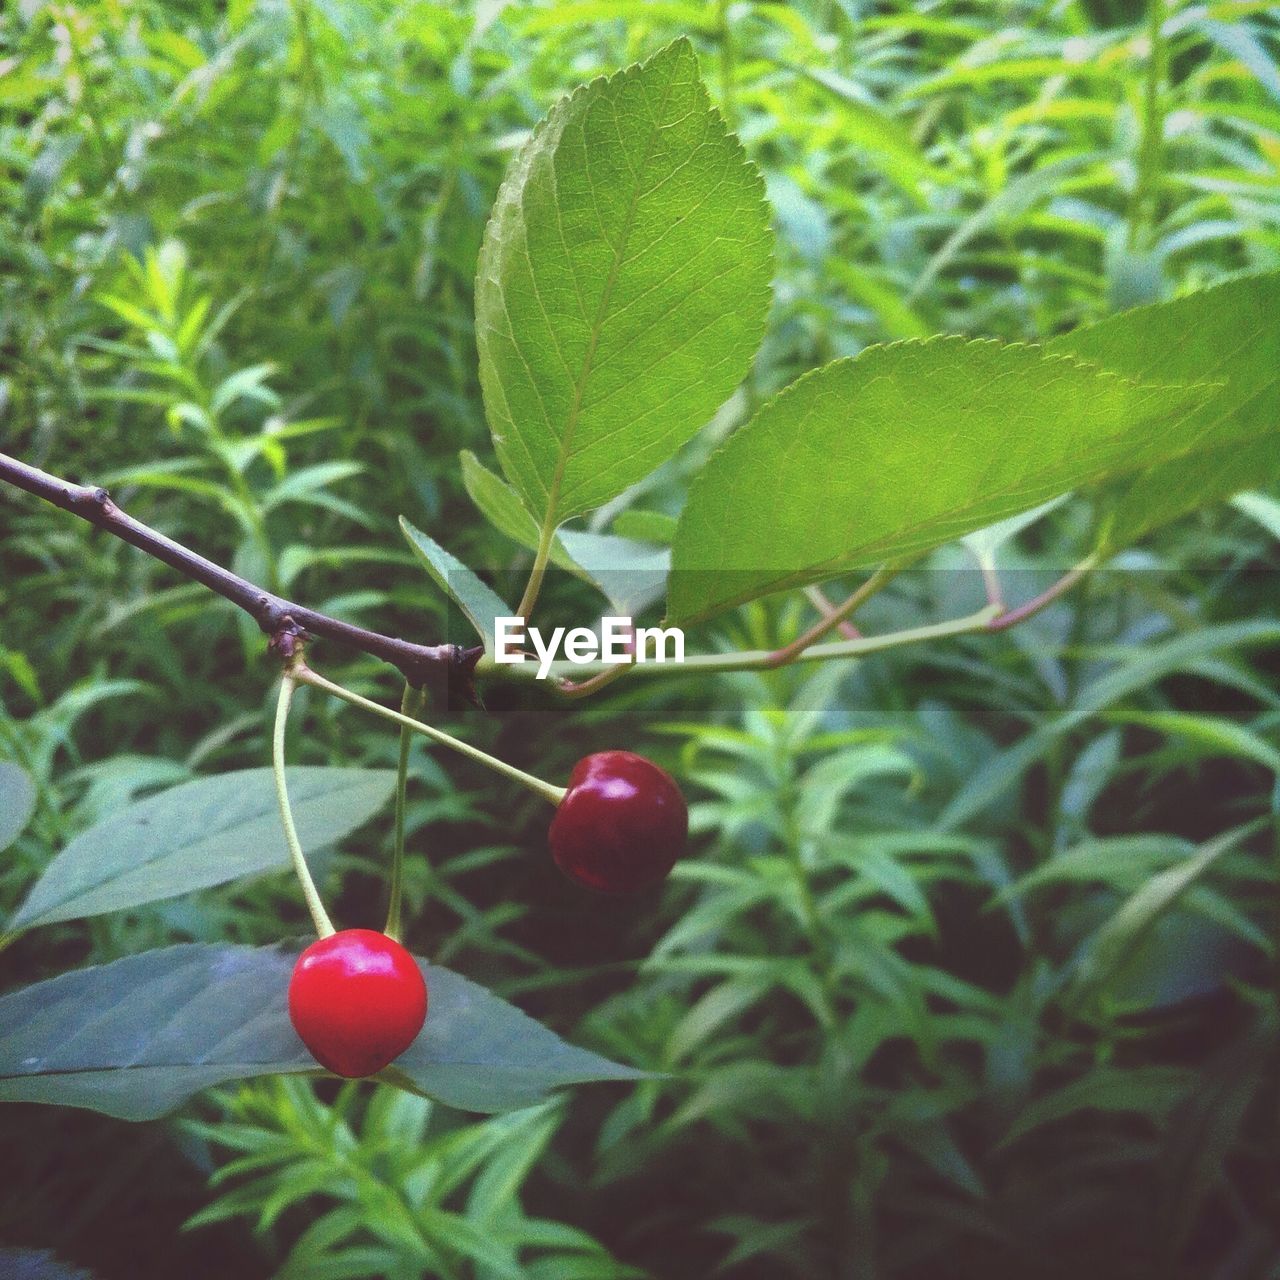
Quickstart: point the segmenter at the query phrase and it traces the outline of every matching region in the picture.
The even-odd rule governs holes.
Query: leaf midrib
[[[558,524],[556,517],[563,480],[580,416],[583,398],[592,370],[599,339],[620,271],[629,237],[633,230],[641,199],[642,177],[652,156],[653,147],[662,130],[659,122],[665,113],[673,89],[674,75],[668,79],[660,110],[653,118],[654,124],[641,161],[637,167],[635,189],[627,212],[623,229],[614,250],[613,260],[591,328],[579,375],[574,384],[574,396],[566,422],[556,466],[548,492],[547,509],[540,532],[540,540],[547,543]],[[581,127],[584,137],[586,132],[584,119]]]

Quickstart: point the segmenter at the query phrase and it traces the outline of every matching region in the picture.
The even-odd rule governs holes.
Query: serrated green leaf
[[[26,827],[34,811],[36,802],[36,790],[28,774],[16,764],[0,763],[0,852],[8,847]]]
[[[1046,349],[1096,362],[1127,377],[1143,381],[1218,384],[1201,404],[1187,406],[1161,424],[1160,435],[1165,458],[1151,458],[1152,466],[1118,487],[1115,514],[1107,536],[1108,547],[1121,547],[1194,509],[1225,500],[1240,491],[1265,485],[1280,477],[1280,325],[1280,271],[1236,280],[1179,299],[1126,312],[1051,340]]]
[[[688,624],[758,596],[870,566],[905,559],[1135,464],[1135,442],[1155,439],[1155,425],[1205,394],[1199,389],[1138,384],[1075,360],[1049,356],[1035,348],[945,337],[875,347],[804,376],[770,401],[714,455],[694,482],[675,537],[668,613],[671,621]]]
[[[663,462],[711,417],[745,375],[763,334],[769,298],[771,235],[760,178],[709,102],[690,43],[681,39],[638,66],[590,84],[556,105],[523,148],[500,189],[481,251],[476,290],[477,341],[485,406],[501,466],[540,526],[551,528],[612,498]]]
[[[286,1007],[288,983],[299,947],[296,943],[276,947],[188,944],[132,955],[105,965],[74,971],[0,997],[0,1099],[83,1107],[132,1121],[164,1115],[200,1090],[222,1082],[271,1074],[320,1072],[290,1024]],[[500,998],[452,971],[419,960],[429,991],[429,1017],[416,1042],[379,1077],[468,1111],[501,1111],[533,1105],[558,1086],[595,1080],[629,1080],[643,1075],[567,1043]]]
[[[402,532],[417,557],[433,580],[461,609],[477,632],[486,652],[492,652],[496,618],[510,616],[511,610],[479,577],[432,539],[401,516],[399,521]]]
[[[246,876],[288,867],[289,855],[282,832],[272,770],[259,767],[188,782],[131,804],[77,836],[53,859],[12,920],[9,929],[19,929],[139,906]],[[395,779],[394,771],[300,766],[286,770],[295,820],[304,847],[313,848],[339,840],[368,820],[390,799]]]

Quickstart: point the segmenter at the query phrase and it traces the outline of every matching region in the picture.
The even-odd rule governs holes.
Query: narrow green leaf
[[[1250,492],[1239,494],[1233,501],[1232,505],[1272,535],[1276,540],[1280,542],[1280,501],[1261,493]]]
[[[185,783],[127,806],[73,839],[51,862],[10,923],[11,930],[130,908],[289,865],[271,769],[262,768],[234,772]],[[300,766],[286,771],[299,836],[307,849],[333,843],[363,824],[390,799],[395,779],[394,771]]]
[[[1165,712],[1155,713],[1124,711],[1111,717],[1119,722],[1138,724],[1159,732],[1183,738],[1205,749],[1209,754],[1228,755],[1250,760],[1280,776],[1280,750],[1246,726],[1226,718],[1196,713]]]
[[[0,852],[8,847],[26,827],[34,811],[37,797],[35,787],[29,775],[17,765],[9,763],[0,763]]]
[[[492,650],[496,618],[511,615],[511,610],[479,577],[432,539],[401,516],[399,521],[402,532],[415,554],[436,584],[455,601],[477,632],[487,653]]]
[[[1158,1117],[1165,1115],[1186,1096],[1195,1083],[1195,1073],[1187,1068],[1154,1065],[1129,1069],[1100,1067],[1033,1102],[1021,1112],[1002,1140],[1001,1146],[1005,1146],[1040,1127],[1075,1115],[1082,1111],[1133,1112]]]
[[[1094,991],[1116,973],[1181,897],[1222,855],[1235,848],[1244,838],[1260,829],[1261,824],[1255,823],[1234,830],[1204,845],[1199,852],[1179,865],[1154,875],[1129,897],[1096,933],[1081,957],[1074,980],[1077,991]]]
[[[994,564],[996,552],[1008,542],[1066,501],[1069,495],[1063,494],[1040,505],[965,535],[962,541],[979,562],[985,564]]]
[[[1088,839],[1055,855],[998,893],[994,902],[1003,903],[1042,887],[1071,883],[1100,883],[1116,889],[1131,889],[1151,874],[1153,869],[1165,867],[1170,861],[1187,858],[1193,848],[1186,840],[1166,834],[1152,833],[1139,835]]]
[[[476,291],[477,340],[485,405],[501,466],[540,525],[553,526],[604,503],[657,467],[704,424],[745,375],[762,336],[770,297],[771,234],[759,176],[710,104],[689,41],[680,39],[640,65],[586,86],[555,106],[521,151],[500,190],[481,250]]]
[[[190,944],[140,953],[104,965],[74,971],[0,997],[0,1099],[82,1107],[133,1121],[158,1117],[213,1084],[271,1074],[320,1071],[288,1022],[287,987],[299,947],[296,943],[267,948]],[[465,1110],[498,1111],[530,1106],[561,1085],[597,1080],[631,1080],[642,1074],[570,1045],[492,993],[446,969],[419,961],[429,988],[428,1021],[415,1043],[379,1077]]]
[[[1161,425],[1160,442],[1165,458],[1150,457],[1151,467],[1118,488],[1115,518],[1108,535],[1108,546],[1121,547],[1191,510],[1227,499],[1242,490],[1264,486],[1280,476],[1280,325],[1280,271],[1239,279],[1169,302],[1135,309],[1053,339],[1046,350],[1089,360],[1139,381],[1218,384],[1200,404],[1186,405]]]
[[[914,555],[1135,464],[1135,442],[1157,439],[1156,425],[1205,393],[1196,388],[1143,386],[1071,359],[1048,356],[1034,347],[944,337],[869,348],[855,359],[838,361],[799,379],[767,404],[714,455],[694,482],[674,540],[669,617],[686,624],[764,594]]]
[[[559,535],[566,550],[606,597],[614,611],[621,616],[634,617],[665,594],[670,563],[670,553],[667,548],[640,543],[615,535],[565,529]]]
[[[1085,688],[1069,711],[1048,722],[979,769],[957,793],[939,819],[938,825],[944,829],[964,824],[1002,796],[1064,734],[1139,689],[1153,685],[1175,671],[1185,669],[1211,655],[1280,641],[1280,622],[1263,619],[1207,628],[1141,649]]]

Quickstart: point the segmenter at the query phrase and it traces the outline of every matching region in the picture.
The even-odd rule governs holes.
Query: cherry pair
[[[289,1015],[296,1031],[316,1060],[338,1075],[351,1078],[375,1074],[405,1051],[416,1038],[427,1016],[428,990],[417,962],[398,941],[373,930],[350,929],[322,938],[303,951],[294,968],[288,992]],[[646,888],[664,878],[683,850],[687,834],[687,807],[676,783],[667,773],[643,757],[624,751],[607,751],[585,757],[575,767],[549,830],[549,845],[557,865],[571,880],[602,893],[627,893]]]

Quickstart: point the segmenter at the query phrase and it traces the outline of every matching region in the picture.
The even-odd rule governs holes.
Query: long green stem
[[[400,729],[394,816],[394,841],[387,920],[384,932],[397,941],[401,940],[402,924],[403,870],[405,855],[406,794],[411,730],[404,724]],[[419,713],[425,700],[424,693],[406,683],[401,705],[401,713],[411,717]]]
[[[516,611],[518,616],[527,620],[530,616],[541,590],[555,536],[556,528],[549,515],[542,527],[534,560],[526,586]]]
[[[277,707],[273,738],[273,764],[275,784],[285,838],[302,891],[317,932],[321,938],[332,936],[335,931],[308,868],[294,821],[288,796],[285,769],[285,737],[289,709],[296,681],[292,675],[287,674],[282,678]]]
[[[347,702],[408,728],[519,782],[554,805],[559,805],[567,790],[554,785],[504,762],[477,748],[438,729],[372,701],[328,680],[306,667],[299,666],[293,672],[293,679],[324,691]]]

